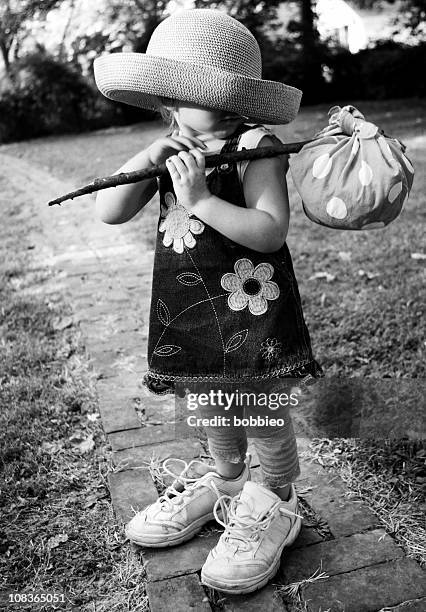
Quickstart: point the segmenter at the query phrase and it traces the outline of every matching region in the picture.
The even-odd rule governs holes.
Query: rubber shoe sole
[[[212,578],[207,575],[203,568],[201,571],[201,584],[228,594],[241,594],[253,592],[265,586],[277,573],[280,566],[281,556],[284,548],[290,546],[296,539],[300,532],[302,520],[297,518],[286,539],[278,550],[270,567],[264,572],[256,576],[239,580],[229,581],[225,586],[221,583]]]
[[[199,518],[190,525],[178,532],[172,533],[164,533],[164,537],[168,539],[159,539],[158,535],[154,534],[150,537],[148,534],[141,536],[134,532],[132,530],[129,526],[126,527],[125,534],[130,541],[140,546],[151,548],[163,548],[176,546],[189,540],[197,534],[207,522],[214,520],[214,515],[212,512]]]

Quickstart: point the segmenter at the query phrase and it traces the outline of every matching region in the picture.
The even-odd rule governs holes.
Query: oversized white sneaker
[[[147,547],[167,547],[177,545],[190,539],[209,521],[215,518],[213,511],[216,501],[223,495],[234,496],[241,491],[245,483],[250,477],[249,463],[251,459],[248,455],[243,471],[239,477],[227,480],[213,470],[215,468],[195,459],[188,464],[184,460],[174,459],[168,459],[162,464],[165,472],[173,475],[176,479],[155,502],[136,514],[126,526],[126,536],[136,544]],[[186,466],[179,475],[173,474],[168,466],[171,461],[179,461]],[[191,469],[196,474],[192,477],[189,476]]]
[[[216,520],[225,527],[216,547],[211,550],[202,568],[201,575],[201,582],[209,587],[233,594],[247,593],[261,588],[275,575],[278,570],[283,549],[293,543],[300,531],[302,518],[297,512],[298,508],[296,489],[292,483],[289,501],[284,502],[278,496],[261,485],[250,481],[246,482],[241,493],[232,499],[225,497],[220,498],[215,505],[214,512]],[[219,508],[225,518],[223,522],[219,517]]]

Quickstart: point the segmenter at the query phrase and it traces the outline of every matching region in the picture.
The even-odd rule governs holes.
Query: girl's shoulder
[[[281,142],[275,134],[267,127],[259,124],[260,125],[255,125],[250,129],[244,132],[239,139],[237,150],[242,150],[243,148],[250,149],[256,148],[261,144],[264,146],[270,146],[277,143],[277,141]],[[245,160],[237,164],[238,173],[241,184],[243,183],[244,174],[250,162],[249,160]]]
[[[264,125],[260,124],[250,125],[247,130],[242,133],[239,140],[239,144],[238,148],[244,147],[249,148],[255,148],[264,136],[269,136],[274,137],[273,133],[269,128]]]

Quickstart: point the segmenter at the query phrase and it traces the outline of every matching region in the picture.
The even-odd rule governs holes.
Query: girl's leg
[[[126,527],[126,535],[132,541],[142,546],[157,547],[177,545],[189,539],[198,532],[205,523],[212,518],[214,508],[219,497],[223,495],[233,497],[241,492],[245,483],[250,477],[248,464],[244,463],[247,447],[247,438],[243,428],[217,427],[206,428],[209,439],[209,444],[212,455],[216,462],[216,470],[207,464],[195,460],[189,463],[173,484],[155,502],[136,514]],[[188,496],[186,488],[188,482],[192,491]]]
[[[301,526],[301,517],[298,511],[297,493],[292,482],[300,473],[295,436],[291,421],[288,414],[281,429],[250,428],[248,435],[252,435],[264,476],[264,486],[252,482],[245,485],[236,505],[232,507],[231,519],[227,523],[227,528],[221,536],[217,545],[209,554],[202,568],[201,579],[203,584],[229,593],[241,593],[250,592],[263,586],[278,571],[282,550],[293,543],[299,534]],[[288,499],[278,502],[275,492],[283,499],[287,486],[290,494]],[[249,527],[242,547],[241,542],[243,532],[241,525]]]
[[[244,461],[246,457],[247,447],[247,437],[244,427],[232,427],[221,426],[217,427],[204,427],[207,435],[210,453],[215,461],[216,470],[222,477],[232,479],[238,477],[242,472],[244,468]]]
[[[271,428],[270,434],[264,431],[258,431],[252,430],[253,435],[259,433],[259,437],[254,437],[253,442],[257,452],[263,475],[263,485],[278,495],[282,500],[286,501],[289,496],[291,488],[291,484],[300,474],[300,468],[295,435],[289,411],[286,411],[284,419],[285,423],[283,427],[279,428]]]
[[[223,478],[228,479],[233,479],[239,476],[242,472],[244,468],[244,462],[233,463],[216,457],[215,460],[215,466],[217,471]]]

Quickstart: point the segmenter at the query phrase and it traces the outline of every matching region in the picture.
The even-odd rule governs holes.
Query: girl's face
[[[211,135],[219,139],[223,139],[231,135],[244,120],[241,116],[231,112],[207,108],[193,103],[185,102],[179,102],[177,108],[174,112],[175,118],[183,135],[192,136],[200,134]]]

